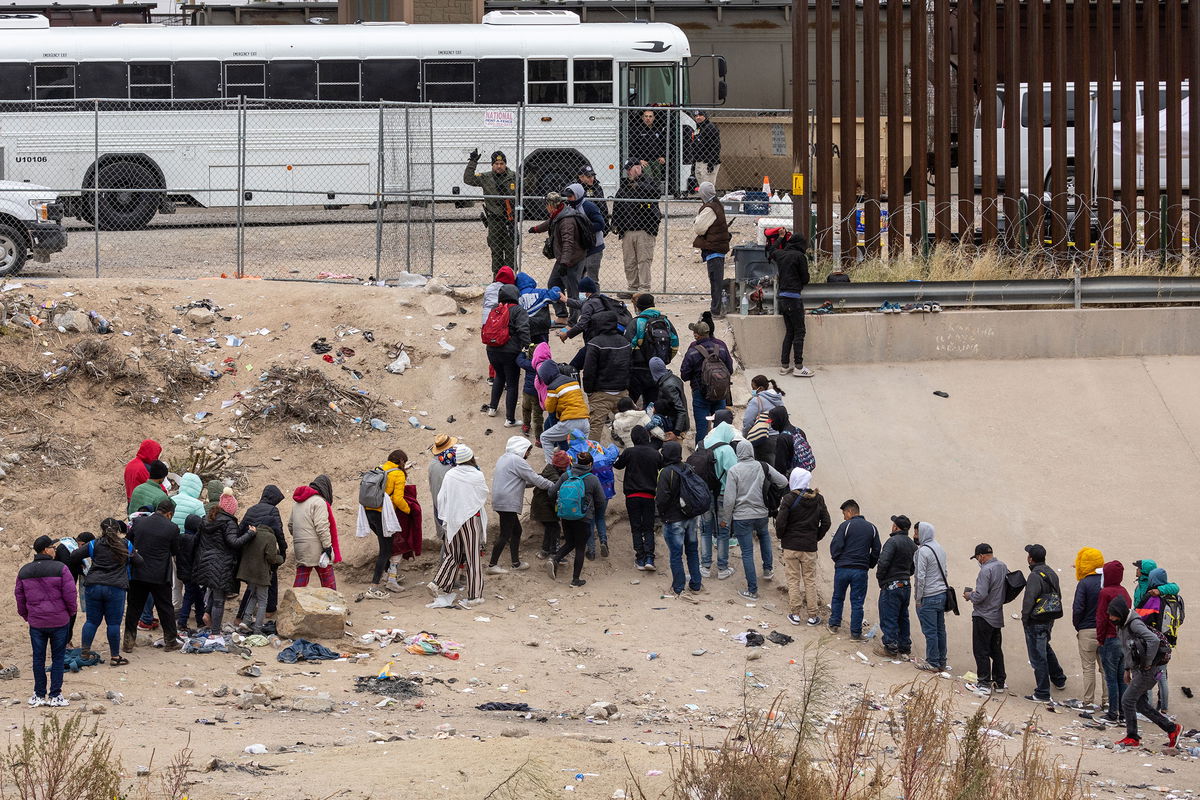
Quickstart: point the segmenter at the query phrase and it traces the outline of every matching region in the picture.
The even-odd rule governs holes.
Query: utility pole
[[[792,182],[793,232],[808,236],[810,213],[809,195],[811,183],[809,168],[810,163],[809,128],[809,92],[808,47],[809,41],[808,8],[809,0],[792,0],[792,141],[793,171]]]

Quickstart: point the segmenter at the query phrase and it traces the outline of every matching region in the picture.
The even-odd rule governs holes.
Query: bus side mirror
[[[725,56],[718,56],[716,60],[717,62],[717,67],[718,77],[722,79],[722,84],[727,76],[727,62]]]
[[[726,81],[722,78],[718,84],[717,90],[718,100],[720,104],[726,102],[728,90]]]

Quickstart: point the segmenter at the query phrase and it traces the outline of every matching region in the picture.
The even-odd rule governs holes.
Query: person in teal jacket
[[[184,474],[180,480],[178,493],[172,498],[175,502],[176,509],[171,521],[183,532],[187,517],[193,514],[203,517],[205,513],[205,505],[199,498],[204,487],[201,479],[198,475],[189,472]]]
[[[1148,559],[1133,561],[1133,565],[1137,570],[1136,577],[1137,581],[1133,595],[1133,608],[1140,608],[1147,592],[1150,588],[1149,583],[1149,576],[1158,566],[1155,561]],[[1179,595],[1179,588],[1176,583],[1170,582],[1156,587],[1161,595]]]

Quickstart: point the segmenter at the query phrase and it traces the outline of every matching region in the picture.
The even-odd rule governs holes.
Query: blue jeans
[[[710,429],[710,423],[706,417],[726,407],[725,399],[717,402],[710,402],[704,398],[702,393],[693,392],[692,399],[692,407],[696,430],[696,441],[701,444]]]
[[[126,604],[126,590],[108,585],[86,585],[85,590],[86,619],[82,629],[81,647],[86,650],[91,649],[94,638],[101,622],[105,623],[110,656],[118,656],[120,651],[122,623]]]
[[[205,609],[205,590],[201,585],[193,583],[185,583],[181,605],[177,617],[177,628],[181,631],[187,627],[188,619],[190,615],[194,614],[196,621],[196,628],[203,627],[203,616]]]
[[[154,601],[152,596],[147,598],[141,615],[139,621],[149,625],[154,621]]]
[[[839,627],[841,622],[846,589],[850,590],[851,613],[850,617],[851,635],[857,637],[862,636],[863,608],[868,586],[868,570],[856,568],[835,568],[834,572],[833,593],[831,603],[831,614],[829,622],[830,627]]]
[[[608,539],[605,512],[595,514],[593,519],[588,521],[589,533],[586,549],[589,555],[594,556],[596,551],[596,537],[598,532],[600,543],[607,544]]]
[[[888,651],[906,654],[911,652],[910,618],[908,608],[911,590],[911,586],[907,584],[898,588],[881,588],[878,603],[882,641]]]
[[[768,523],[769,517],[732,521],[731,530],[733,537],[737,539],[741,554],[748,592],[756,593],[758,589],[757,576],[754,561],[754,541],[756,537],[761,551],[761,557],[764,571],[773,570],[773,558],[771,538]]]
[[[1121,698],[1125,688],[1124,675],[1124,656],[1119,638],[1114,636],[1107,639],[1098,650],[1107,686],[1108,702],[1108,716],[1114,720],[1121,716]]]
[[[926,644],[925,654],[926,660],[929,664],[944,670],[947,664],[947,638],[945,622],[945,591],[934,595],[924,597],[918,604],[916,612]]]
[[[696,518],[700,529],[701,543],[701,564],[704,569],[710,568],[713,562],[714,536],[716,541],[716,561],[718,570],[728,569],[729,557],[730,534],[728,529],[720,529],[716,520],[715,508]]]
[[[34,680],[34,694],[39,697],[46,698],[46,668],[45,663],[47,644],[49,644],[51,651],[50,684],[50,697],[61,695],[64,670],[64,656],[68,639],[69,625],[53,628],[41,628],[29,627],[32,650],[32,668]]]
[[[699,559],[698,540],[696,529],[696,517],[678,522],[665,522],[663,526],[663,535],[669,551],[669,560],[672,577],[672,590],[676,595],[683,591],[685,584],[694,591],[698,591],[702,584]],[[684,559],[685,554],[687,562],[687,574],[685,574]],[[686,581],[689,574],[691,581]]]
[[[1033,669],[1036,683],[1034,697],[1040,700],[1050,700],[1050,682],[1057,686],[1065,685],[1066,677],[1050,644],[1052,624],[1027,622],[1023,625],[1029,661]]]

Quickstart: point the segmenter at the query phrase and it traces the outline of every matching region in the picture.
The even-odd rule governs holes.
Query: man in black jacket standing
[[[782,342],[780,375],[793,374],[800,377],[811,377],[815,374],[803,364],[803,350],[806,331],[804,306],[801,297],[802,289],[810,282],[806,252],[807,243],[803,235],[790,233],[784,227],[766,229],[767,244],[766,251],[768,259],[775,263],[778,275],[777,286],[780,313],[785,325],[785,334]]]
[[[905,514],[890,517],[893,524],[888,540],[883,544],[879,558],[876,576],[880,589],[878,604],[882,641],[876,645],[876,652],[887,658],[894,658],[911,654],[911,643],[909,607],[916,544],[910,537],[911,522]]]
[[[689,430],[690,426],[682,381],[678,376],[674,375],[660,358],[654,357],[649,360],[650,373],[655,382],[654,416],[660,418],[660,426],[665,432],[667,441],[678,439]]]
[[[582,388],[588,397],[590,430],[595,441],[600,441],[611,417],[615,416],[617,403],[621,397],[625,397],[629,386],[632,354],[630,342],[617,330],[617,315],[611,311],[602,311],[592,317],[592,335],[586,344],[583,367]]]
[[[833,595],[828,626],[831,632],[837,633],[840,628],[846,592],[850,590],[851,616],[851,641],[862,641],[863,608],[868,586],[868,572],[877,565],[881,549],[881,544],[877,528],[862,517],[859,506],[855,500],[849,499],[840,506],[844,519],[831,541],[830,552],[835,565]]]
[[[623,471],[623,488],[633,541],[637,570],[655,571],[655,540],[654,536],[655,502],[658,476],[662,463],[660,452],[650,444],[650,435],[643,425],[633,427],[630,436],[633,446],[624,449],[612,467]]]
[[[693,170],[697,186],[705,181],[716,185],[721,163],[721,143],[719,130],[709,117],[708,112],[702,109],[693,111],[691,115],[696,123],[696,127],[688,143],[688,159],[694,166]]]
[[[1024,592],[1022,607],[1022,619],[1029,660],[1034,672],[1036,686],[1033,694],[1026,696],[1028,700],[1045,703],[1051,700],[1050,688],[1051,682],[1058,690],[1065,687],[1067,678],[1050,644],[1053,622],[1064,614],[1059,580],[1055,571],[1046,565],[1046,548],[1039,544],[1030,544],[1025,547],[1030,571]]]
[[[178,552],[180,532],[172,520],[175,509],[175,502],[168,497],[159,501],[154,513],[136,520],[129,532],[128,538],[142,558],[142,564],[133,563],[129,585],[125,623],[125,650],[131,650],[136,638],[138,617],[145,605],[147,596],[152,597],[162,625],[165,651],[176,651],[181,647],[177,639],[176,617],[171,598],[172,577],[174,573],[174,558]]]
[[[657,200],[659,193],[642,175],[643,167],[637,159],[630,159],[624,165],[626,176],[615,195],[611,219],[611,230],[617,234],[622,244],[622,252],[629,293],[649,292],[656,237],[658,232],[661,216]]]

